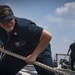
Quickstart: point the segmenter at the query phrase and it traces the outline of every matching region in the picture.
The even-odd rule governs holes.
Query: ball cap
[[[12,10],[11,9],[8,5],[0,5],[0,22],[4,23],[8,20],[12,18],[16,18],[15,17]]]

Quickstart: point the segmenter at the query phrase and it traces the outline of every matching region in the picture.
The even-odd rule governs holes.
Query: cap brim
[[[4,23],[8,20],[16,17],[13,15],[9,15],[11,16],[8,16],[0,20],[0,22]]]

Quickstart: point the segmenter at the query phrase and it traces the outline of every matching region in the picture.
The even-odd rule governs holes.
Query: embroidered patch
[[[15,42],[15,44],[18,48],[19,47],[23,45],[27,43],[23,40],[19,42]]]

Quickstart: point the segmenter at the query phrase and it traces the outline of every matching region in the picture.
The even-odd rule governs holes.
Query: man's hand
[[[33,64],[36,59],[36,56],[34,56],[31,54],[32,55],[28,55],[25,60],[25,62],[31,65]]]

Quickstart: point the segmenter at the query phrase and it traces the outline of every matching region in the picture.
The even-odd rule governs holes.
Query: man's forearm
[[[41,36],[39,44],[37,46],[32,54],[37,57],[46,47],[50,41],[52,37],[52,36],[49,32],[45,31],[44,30]]]

